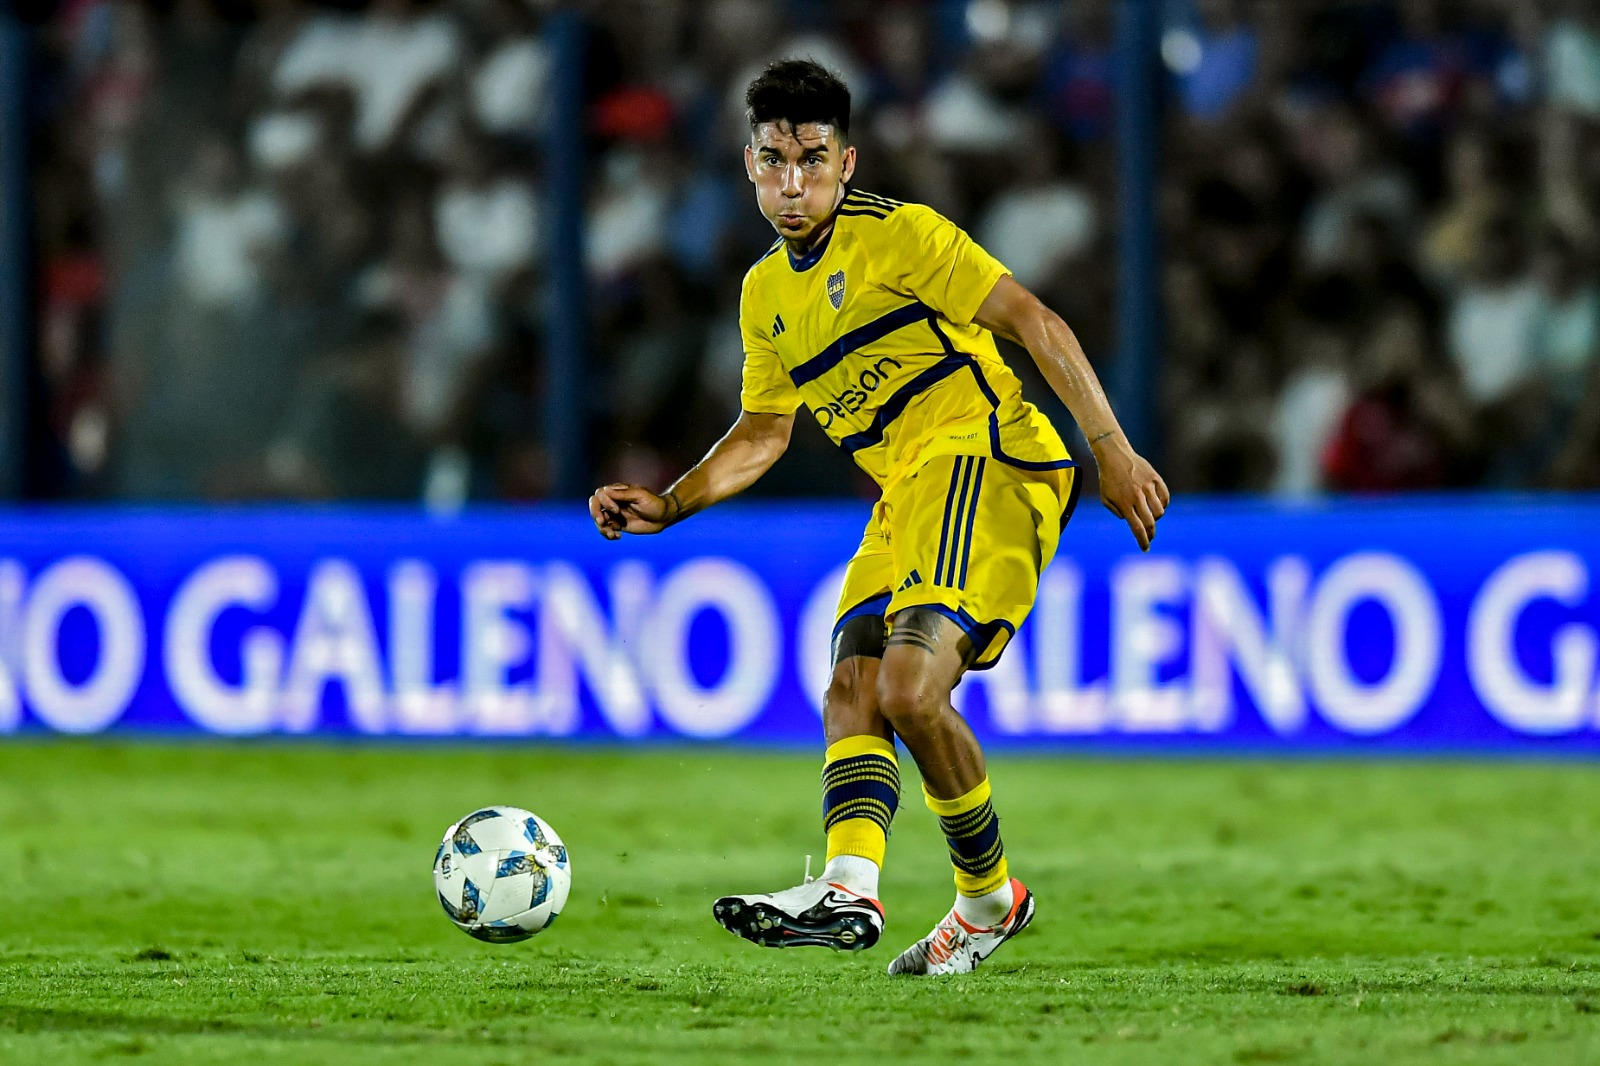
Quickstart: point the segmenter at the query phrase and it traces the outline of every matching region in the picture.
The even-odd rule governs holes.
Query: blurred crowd
[[[548,297],[546,157],[553,59],[548,24],[556,3],[537,0],[235,0],[65,0],[42,26],[35,84],[41,442],[32,474],[39,496],[137,499],[418,499],[445,511],[470,500],[534,500],[554,491],[544,385]],[[1166,94],[1160,168],[1165,342],[1158,379],[1148,383],[1160,433],[1155,453],[1174,491],[1283,493],[1600,486],[1600,3],[1558,0],[1167,0],[1161,49]],[[744,182],[742,88],[768,59],[811,55],[852,85],[862,188],[932,205],[969,230],[1070,322],[1102,370],[1117,345],[1113,0],[702,0],[588,0],[583,12],[589,344],[577,417],[589,477],[662,484],[701,454],[739,410],[738,281],[773,238]],[[759,491],[852,496],[871,488],[803,417],[792,452]],[[1009,350],[1031,397],[1070,424],[1021,351]]]

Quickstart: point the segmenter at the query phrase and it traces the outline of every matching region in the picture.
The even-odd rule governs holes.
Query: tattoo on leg
[[[887,641],[887,646],[913,646],[935,655],[940,644],[939,637],[945,621],[944,617],[936,612],[921,608],[911,608],[898,613]],[[956,647],[961,659],[963,669],[967,668],[976,657],[976,651],[969,637],[964,633],[959,636]]]
[[[887,640],[887,646],[911,646],[919,648],[931,654],[936,653],[936,642],[926,634],[918,631],[906,630],[900,627],[896,627]]]

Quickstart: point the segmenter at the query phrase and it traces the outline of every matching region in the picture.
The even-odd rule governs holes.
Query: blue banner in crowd
[[[725,506],[659,536],[604,542],[580,507],[495,512],[445,520],[381,511],[24,512],[0,516],[0,733],[99,732],[728,740],[817,745],[836,592],[867,515],[866,505],[760,506]],[[1600,751],[1600,501],[1333,503],[1296,509],[1178,499],[1149,555],[1139,555],[1126,529],[1086,501],[1042,583],[1036,609],[995,670],[968,675],[955,700],[985,741],[1145,748]]]

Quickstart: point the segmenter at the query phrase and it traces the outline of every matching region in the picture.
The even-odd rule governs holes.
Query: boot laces
[[[934,965],[940,965],[948,961],[959,951],[967,947],[970,937],[966,930],[954,919],[953,914],[941,921],[925,942],[924,954]]]

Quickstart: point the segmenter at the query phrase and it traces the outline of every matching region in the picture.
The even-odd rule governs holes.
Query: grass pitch
[[[708,904],[721,891],[775,888],[799,880],[806,851],[820,857],[816,758],[685,749],[622,753],[522,747],[440,749],[119,745],[52,742],[0,746],[0,1062],[507,1064],[541,1061],[925,1061],[1515,1063],[1600,1061],[1600,778],[1590,766],[1129,761],[999,758],[991,766],[1009,854],[1041,901],[1038,921],[973,978],[936,981],[886,978],[884,965],[949,906],[949,874],[932,817],[915,801],[902,807],[883,889],[890,916],[885,943],[867,954],[757,950],[714,926]],[[429,863],[446,824],[489,802],[529,806],[552,820],[573,851],[575,890],[559,925],[524,945],[491,948],[452,929],[432,896]]]

